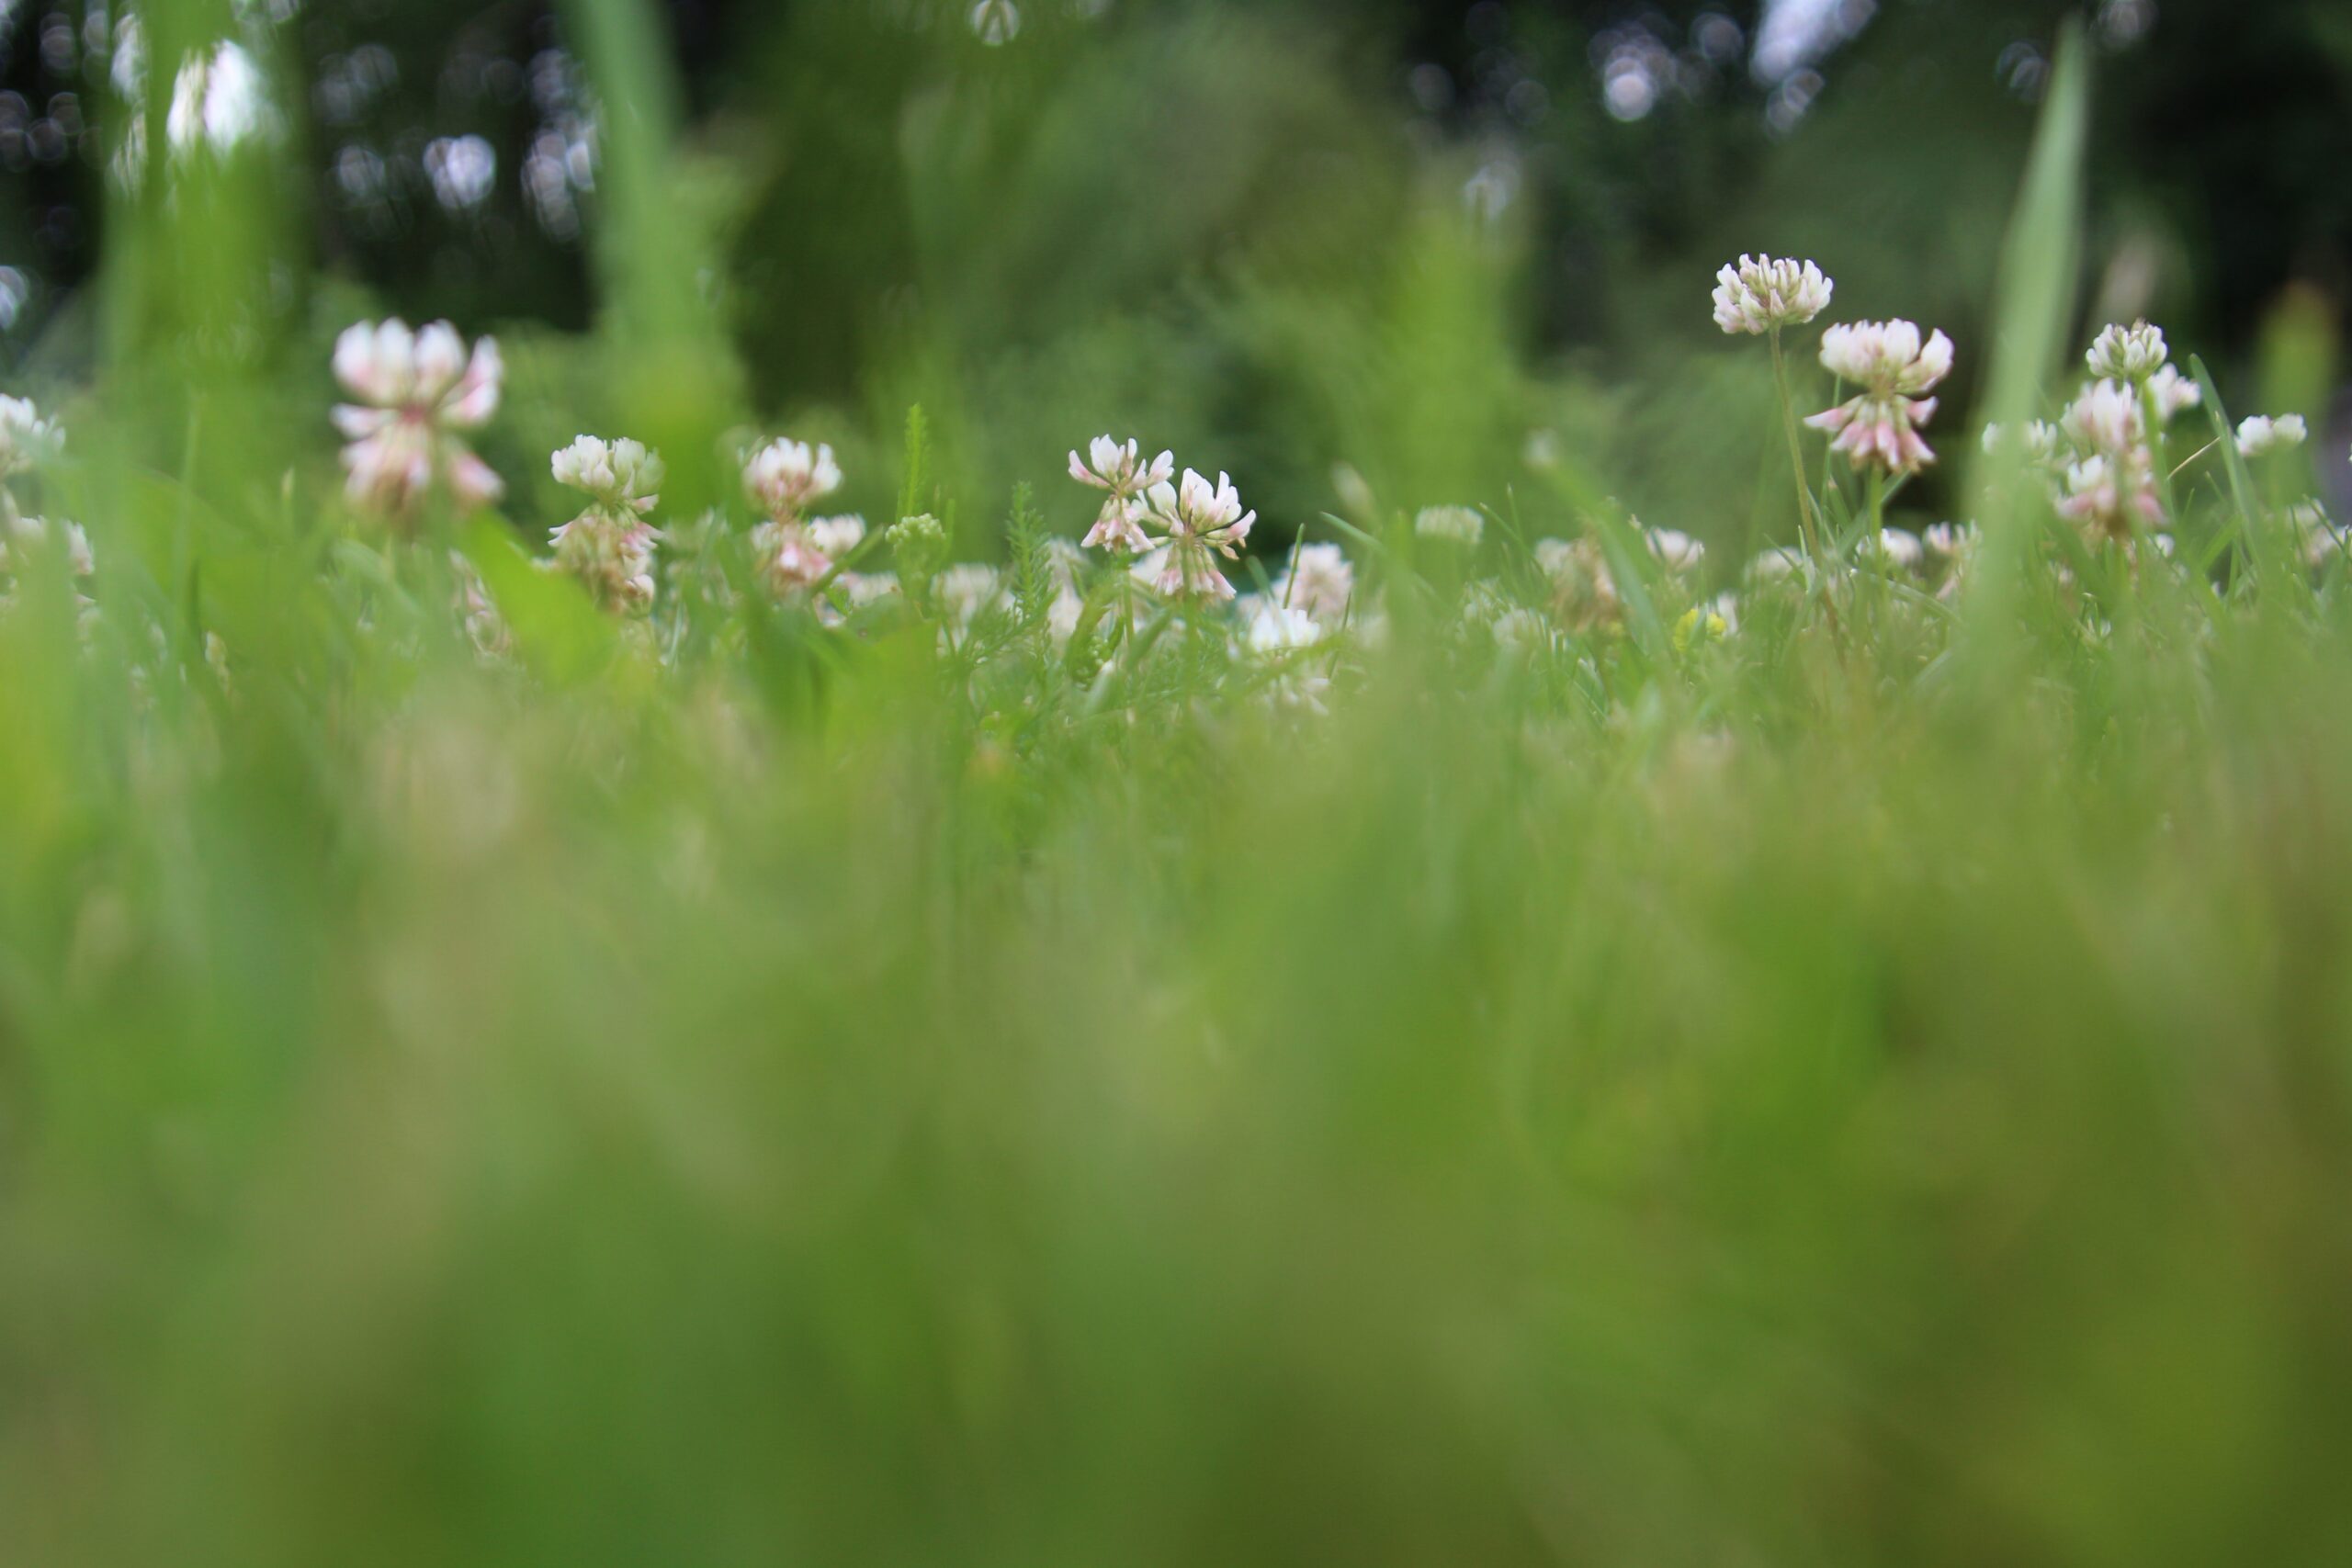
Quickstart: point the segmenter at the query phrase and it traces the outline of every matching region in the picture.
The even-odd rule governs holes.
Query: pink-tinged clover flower
[[[626,438],[610,443],[584,434],[551,457],[551,471],[558,481],[589,494],[593,503],[575,519],[550,531],[556,568],[580,579],[602,606],[617,614],[639,613],[650,607],[655,592],[651,561],[660,535],[643,517],[659,501],[654,491],[665,474],[662,458],[640,443]]]
[[[755,450],[744,458],[745,491],[751,501],[776,524],[797,524],[810,503],[840,489],[843,477],[830,446],[779,439]]]
[[[813,588],[833,572],[835,552],[854,546],[864,536],[863,519],[824,519],[811,525],[805,517],[809,504],[840,489],[843,476],[831,446],[780,438],[750,453],[743,458],[746,495],[769,517],[748,536],[754,570],[771,592],[780,598]],[[843,525],[855,524],[854,533]]]
[[[503,366],[495,339],[484,336],[469,350],[452,324],[438,321],[415,333],[395,318],[381,323],[356,323],[338,337],[332,360],[335,377],[356,402],[336,405],[332,418],[348,442],[341,457],[347,475],[346,491],[354,502],[387,515],[408,514],[437,482],[447,483],[452,496],[468,508],[492,504],[503,494],[503,482],[466,445],[459,434],[480,428],[494,415],[500,403]]]
[[[1339,544],[1302,545],[1296,551],[1291,567],[1273,583],[1275,603],[1305,613],[1328,628],[1347,618],[1355,590],[1353,569]]]
[[[1149,492],[1152,518],[1166,533],[1167,556],[1155,586],[1161,594],[1190,594],[1221,602],[1235,597],[1235,591],[1216,564],[1216,556],[1236,560],[1257,518],[1254,511],[1245,513],[1230,477],[1222,473],[1214,486],[1197,472],[1187,468],[1178,487],[1159,483]]]
[[[1861,387],[1861,393],[1843,405],[1808,419],[1807,425],[1832,434],[1833,446],[1859,467],[1875,466],[1897,476],[1916,473],[1937,459],[1917,431],[1934,416],[1938,400],[1927,396],[1951,372],[1954,352],[1951,342],[1940,330],[1923,340],[1920,329],[1911,321],[1896,321],[1832,326],[1825,333],[1820,362],[1840,378]]]
[[[1107,434],[1093,440],[1084,459],[1074,449],[1069,455],[1069,475],[1078,482],[1107,492],[1097,520],[1081,545],[1139,555],[1151,547],[1152,542],[1140,525],[1148,514],[1147,498],[1153,488],[1166,484],[1175,470],[1172,452],[1163,452],[1147,465],[1141,460],[1139,444],[1132,438],[1121,445]]]
[[[1725,333],[1759,335],[1812,321],[1830,305],[1835,285],[1815,263],[1742,254],[1738,262],[1720,270],[1713,297],[1714,321]]]
[[[2118,380],[2101,380],[2084,390],[2061,421],[2061,434],[2078,458],[2063,469],[2059,514],[2115,540],[2130,538],[2134,523],[2162,528],[2167,522],[2155,480],[2155,460],[2147,440],[2146,423],[2141,401],[2131,386]]]

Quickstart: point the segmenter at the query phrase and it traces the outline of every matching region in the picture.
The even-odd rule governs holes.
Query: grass
[[[1954,608],[1863,573],[1835,602],[1753,592],[1729,637],[1689,635],[1697,599],[1605,501],[1606,453],[1570,452],[1544,494],[1498,494],[1477,561],[1444,555],[1391,507],[1325,524],[1388,619],[1268,667],[1188,615],[1146,607],[1147,659],[1066,651],[1047,633],[1042,522],[1024,502],[1001,533],[1020,593],[968,627],[882,615],[838,627],[750,590],[735,518],[671,581],[653,622],[625,626],[522,559],[517,520],[436,518],[404,544],[334,499],[315,344],[282,376],[123,355],[66,408],[71,454],[38,479],[43,504],[90,527],[95,622],[56,554],[26,554],[0,632],[0,1562],[32,1565],[961,1563],[2321,1564],[2352,1554],[2334,1483],[2352,1448],[2352,619],[2338,566],[2303,574],[2262,483],[2227,445],[2183,470],[2180,568],[2083,548],[1996,457],[1980,474],[1986,568]],[[2083,78],[2062,66],[2007,260],[1993,412],[2047,407],[2067,332]],[[1584,525],[1604,544],[1626,611],[1515,660],[1459,610],[1470,578],[1542,596],[1532,540]],[[455,545],[498,596],[515,653],[485,662],[446,611]],[[603,354],[658,355],[708,330],[671,294],[616,313]],[[673,453],[716,499],[724,409],[661,398]],[[1004,508],[926,474],[918,438],[900,510],[956,509],[967,538]],[[620,228],[660,220],[662,146],[626,152]],[[644,64],[618,9],[583,32],[616,73]],[[1337,671],[1319,713],[1283,701],[1305,665]],[[141,243],[220,211],[156,200]],[[615,264],[616,288],[669,287],[640,247]],[[1088,593],[1107,637],[1122,592],[1107,574]],[[202,320],[202,294],[125,321]]]

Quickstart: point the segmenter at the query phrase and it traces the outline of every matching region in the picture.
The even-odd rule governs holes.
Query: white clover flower
[[[589,494],[598,504],[617,512],[650,513],[658,502],[658,491],[666,471],[661,457],[635,440],[625,438],[610,443],[584,434],[551,456],[551,472],[557,482]]]
[[[1058,591],[1048,606],[1046,622],[1052,646],[1058,651],[1066,650],[1076,635],[1083,616],[1086,603],[1081,595],[1070,589],[1065,588]]]
[[[654,597],[653,553],[661,535],[643,520],[656,504],[664,469],[660,457],[629,438],[608,443],[584,434],[551,457],[551,472],[560,482],[590,494],[593,505],[571,522],[550,531],[555,568],[581,579],[602,606],[619,614],[636,614],[650,608]]]
[[[1058,592],[1078,592],[1085,572],[1086,558],[1080,547],[1066,537],[1053,536],[1044,542],[1048,577]]]
[[[1482,514],[1474,509],[1461,506],[1443,506],[1422,509],[1416,517],[1415,531],[1421,537],[1442,541],[1466,549],[1475,548],[1483,538],[1484,520]]]
[[[2116,380],[2100,380],[2084,390],[2061,421],[2062,434],[2076,457],[2062,470],[2059,514],[2119,541],[2130,538],[2134,522],[2159,528],[2167,522],[2156,485],[2155,458],[2148,444],[2143,405],[2130,386]]]
[[[752,530],[747,540],[754,570],[770,592],[780,599],[812,588],[832,572],[832,558],[816,547],[807,525],[797,521],[773,522],[760,524]]]
[[[1924,340],[1917,324],[1900,320],[1833,326],[1825,333],[1820,362],[1838,377],[1863,388],[1861,394],[1841,406],[1808,419],[1807,425],[1832,434],[1834,446],[1858,466],[1877,466],[1894,475],[1911,475],[1935,461],[1935,455],[1917,432],[1934,416],[1938,400],[1924,396],[1942,382],[1952,368],[1954,351],[1951,340],[1939,330]]]
[[[2240,453],[2249,459],[2301,446],[2309,435],[2306,423],[2301,415],[2289,414],[2278,417],[2254,416],[2247,419],[2238,428],[2236,438]]]
[[[1798,579],[1805,570],[1808,563],[1803,550],[1791,547],[1773,547],[1760,551],[1747,562],[1747,572],[1752,581],[1759,582],[1780,582]]]
[[[1943,521],[1926,529],[1922,541],[1927,550],[1936,558],[1948,561],[1957,560],[1974,549],[1980,536],[1973,525],[1958,525]]]
[[[1917,572],[1925,564],[1926,549],[1920,537],[1906,530],[1888,526],[1881,530],[1875,539],[1865,536],[1860,547],[1863,555],[1906,572]]]
[[[2064,479],[2064,492],[2057,510],[2069,520],[2093,525],[2107,536],[2120,539],[2129,537],[2133,516],[2152,527],[2162,526],[2165,520],[2158,497],[2143,472],[2122,459],[2093,455],[2067,468]]]
[[[1481,578],[1465,584],[1460,607],[1460,615],[1464,623],[1489,624],[1513,607],[1514,602],[1498,579]]]
[[[1653,555],[1671,571],[1679,575],[1695,571],[1702,563],[1706,551],[1702,543],[1679,531],[1668,528],[1643,529],[1647,547]]]
[[[56,422],[43,418],[31,400],[0,395],[0,479],[28,471],[57,456],[63,447],[63,432]]]
[[[657,592],[652,571],[654,547],[660,536],[655,529],[633,514],[597,507],[550,531],[554,568],[582,581],[603,607],[619,614],[639,614],[650,608]]]
[[[1074,449],[1069,455],[1069,472],[1076,481],[1108,492],[1096,523],[1082,541],[1083,546],[1139,554],[1151,547],[1151,540],[1140,525],[1148,517],[1147,498],[1153,488],[1165,484],[1175,471],[1173,453],[1163,451],[1147,466],[1141,461],[1139,444],[1133,438],[1122,445],[1107,434],[1091,442],[1087,462]]]
[[[745,490],[749,499],[777,525],[797,525],[810,503],[840,489],[843,477],[831,446],[780,438],[751,453],[743,460]]]
[[[865,573],[847,572],[837,581],[843,594],[854,607],[865,607],[901,594],[901,586],[896,572]]]
[[[2102,380],[2088,387],[2067,410],[2061,422],[2061,434],[2078,452],[2110,455],[2120,454],[2144,440],[2144,422],[2141,404],[2128,385],[2113,380]]]
[[[2333,558],[2346,553],[2347,548],[2347,531],[2333,522],[2325,509],[2318,503],[2306,502],[2290,507],[2285,515],[2286,521],[2298,536],[2300,556],[2307,566],[2315,569],[2327,565]]]
[[[341,456],[352,502],[388,515],[407,513],[439,481],[445,481],[464,506],[487,506],[503,495],[504,484],[460,439],[458,433],[480,428],[494,415],[500,403],[503,369],[496,340],[483,336],[469,352],[453,325],[438,321],[415,333],[397,318],[382,323],[356,323],[339,335],[334,353],[334,374],[357,402],[336,405],[333,420],[348,443]]]
[[[2168,347],[2162,331],[2143,320],[2128,328],[2110,324],[2098,336],[2086,356],[2090,374],[2096,378],[2120,381],[2136,387],[2145,383],[2168,363]]]
[[[95,575],[95,558],[85,532],[79,524],[69,522],[54,525],[46,517],[16,515],[12,505],[0,513],[0,575],[8,575],[18,570],[11,547],[38,552],[48,548],[53,533],[62,540],[65,563],[74,577],[85,579]]]
[[[1491,633],[1498,653],[1510,660],[1523,662],[1555,647],[1558,637],[1553,623],[1538,611],[1522,606],[1516,606],[1500,615],[1492,623]]]
[[[1761,334],[1810,322],[1830,305],[1835,287],[1815,263],[1743,255],[1736,264],[1721,268],[1713,295],[1714,321],[1726,334]]]
[[[2147,389],[2154,403],[2159,419],[2167,423],[2187,411],[2201,406],[2203,395],[2201,385],[2193,378],[2181,374],[2177,367],[2167,365],[2155,371],[2147,380]]]
[[[952,566],[940,574],[936,586],[943,607],[960,626],[970,627],[987,610],[1002,605],[1007,596],[1000,572],[993,567],[980,563],[961,563]]]
[[[1325,626],[1335,626],[1346,618],[1354,595],[1354,573],[1343,550],[1336,544],[1304,545],[1297,549],[1293,563],[1273,584],[1276,602],[1305,612]]]
[[[863,542],[867,530],[863,516],[849,514],[815,519],[807,525],[808,540],[812,547],[826,556],[837,559],[848,554]]]
[[[1329,628],[1306,611],[1295,606],[1284,606],[1275,598],[1250,594],[1237,604],[1237,613],[1246,648],[1257,654],[1276,654],[1311,647],[1327,637]]]
[[[1216,556],[1236,560],[1257,518],[1255,511],[1246,513],[1228,475],[1221,473],[1214,487],[1197,471],[1186,468],[1177,488],[1158,483],[1148,494],[1153,519],[1167,534],[1167,557],[1155,583],[1161,594],[1193,594],[1221,601],[1234,598],[1234,590],[1216,565]]]

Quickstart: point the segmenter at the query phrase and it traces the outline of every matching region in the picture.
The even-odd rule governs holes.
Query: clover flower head
[[[2287,510],[2285,520],[2298,536],[2300,555],[2307,566],[2315,569],[2328,565],[2333,558],[2347,553],[2347,530],[2334,523],[2322,504],[2307,502],[2293,505]]]
[[[1679,531],[1669,528],[1644,528],[1643,534],[1650,552],[1673,573],[1680,575],[1695,571],[1702,562],[1706,552],[1704,544]]]
[[[940,574],[937,586],[940,601],[949,616],[960,626],[969,627],[985,613],[1004,604],[1006,596],[1001,575],[990,565],[966,562],[951,566]]]
[[[2123,382],[2137,387],[2145,383],[2168,363],[2168,348],[2163,331],[2142,319],[2129,327],[2110,324],[2100,333],[2085,358],[2093,378]]]
[[[501,399],[504,366],[495,339],[484,336],[469,348],[451,323],[438,321],[415,333],[397,318],[379,323],[358,322],[339,335],[333,355],[333,372],[356,402],[336,405],[333,421],[348,442],[341,457],[353,502],[388,515],[412,511],[437,480],[447,482],[455,497],[465,506],[491,505],[503,494],[503,481],[467,447],[459,434],[480,428],[496,413]]]
[[[1476,547],[1483,536],[1484,518],[1476,509],[1461,506],[1442,506],[1422,509],[1415,519],[1415,531],[1419,536],[1471,549]]]
[[[1325,626],[1338,624],[1347,616],[1355,591],[1353,569],[1339,544],[1303,545],[1296,550],[1294,560],[1273,585],[1275,601],[1309,615]]]
[[[2064,493],[2058,507],[2060,514],[2113,540],[2129,540],[2134,521],[2152,528],[2164,526],[2166,519],[2148,466],[2137,457],[2142,448],[2113,455],[2094,455],[2070,466],[2064,476]]]
[[[1951,340],[1939,330],[1924,339],[1917,324],[1898,320],[1833,326],[1825,333],[1820,362],[1842,379],[1858,384],[1862,392],[1847,403],[1809,419],[1806,424],[1833,435],[1833,446],[1859,467],[1876,466],[1894,475],[1911,475],[1935,461],[1935,455],[1917,433],[1934,415],[1938,400],[1924,395],[1940,384],[1952,369],[1954,352]]]
[[[11,548],[49,549],[53,533],[62,539],[66,565],[74,577],[85,579],[95,575],[95,558],[85,531],[78,524],[68,522],[53,525],[45,517],[15,515],[12,508],[0,514],[0,575],[13,574],[18,568]]]
[[[0,395],[0,479],[28,471],[56,456],[63,447],[63,434],[58,423],[42,417],[31,400]]]
[[[1141,526],[1148,515],[1147,498],[1154,488],[1165,484],[1174,472],[1173,453],[1164,451],[1148,464],[1141,459],[1139,443],[1132,438],[1122,444],[1106,434],[1092,441],[1086,459],[1074,450],[1069,455],[1069,472],[1076,481],[1107,492],[1098,519],[1082,542],[1084,546],[1138,554],[1150,547],[1151,541]]]
[[[1761,334],[1810,322],[1830,305],[1835,285],[1815,263],[1742,254],[1738,262],[1720,269],[1713,296],[1714,321],[1726,334]]]
[[[1940,560],[1954,561],[1965,557],[1976,547],[1980,536],[1973,525],[1957,525],[1948,521],[1930,525],[1922,535],[1922,541],[1928,554]]]
[[[1057,651],[1066,650],[1077,634],[1084,615],[1085,603],[1083,596],[1071,589],[1065,588],[1057,592],[1047,609],[1046,623],[1052,645]]]
[[[1550,538],[1538,541],[1533,554],[1550,584],[1552,611],[1572,630],[1584,631],[1616,626],[1623,620],[1623,604],[1603,551],[1595,538],[1589,536],[1571,541]]]
[[[618,615],[634,615],[650,608],[656,590],[652,568],[658,532],[631,511],[597,506],[550,531],[554,569],[581,580],[601,606]]]
[[[2167,423],[2185,412],[2201,406],[2203,399],[2202,387],[2194,378],[2182,375],[2176,367],[2165,365],[2157,369],[2146,381],[2146,388],[2155,406],[2159,419]]]
[[[1770,583],[1794,580],[1804,572],[1808,564],[1803,550],[1791,547],[1773,547],[1761,551],[1750,559],[1746,570],[1752,581]]]
[[[1327,625],[1296,605],[1284,606],[1277,597],[1250,595],[1237,604],[1238,621],[1242,630],[1244,646],[1255,654],[1272,655],[1312,647],[1329,635]]]
[[[2301,446],[2309,435],[2306,423],[2301,415],[2289,414],[2273,418],[2269,416],[2253,416],[2242,423],[2236,434],[2236,440],[2241,454],[2249,459]]]
[[[1515,606],[1497,617],[1492,624],[1491,632],[1498,652],[1507,660],[1522,662],[1556,646],[1557,635],[1552,622],[1537,611],[1522,606]]]
[[[1157,484],[1148,494],[1152,518],[1166,533],[1166,556],[1154,584],[1160,593],[1193,595],[1217,601],[1231,600],[1236,592],[1216,564],[1216,557],[1236,560],[1258,517],[1254,511],[1245,513],[1230,477],[1221,472],[1214,485],[1194,469],[1185,468],[1180,485]]]
[[[838,558],[846,555],[863,542],[867,530],[864,518],[854,513],[816,519],[808,524],[808,536],[812,546],[829,558]]]
[[[2067,410],[2061,422],[2061,434],[2078,452],[2113,456],[2122,454],[2143,441],[2145,433],[2142,405],[2129,385],[2116,380],[2102,380],[2090,385]]]
[[[815,446],[786,438],[774,441],[750,453],[743,460],[744,484],[749,499],[777,525],[797,524],[810,503],[840,489],[843,476],[830,445]]]
[[[583,491],[600,505],[616,512],[650,513],[655,506],[665,469],[660,456],[635,440],[624,438],[610,443],[584,434],[551,456],[551,472],[558,483]]]
[[[1864,558],[1905,572],[1916,572],[1923,569],[1926,559],[1926,547],[1920,536],[1904,529],[1888,527],[1880,530],[1875,538],[1865,537],[1860,547]]]
[[[833,571],[832,558],[818,547],[807,525],[797,521],[769,521],[752,528],[748,537],[753,570],[771,594],[781,599],[813,588]]]

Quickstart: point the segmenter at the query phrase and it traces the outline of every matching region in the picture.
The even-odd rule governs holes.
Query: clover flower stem
[[[1801,539],[1819,579],[1820,600],[1835,640],[1843,647],[1843,628],[1831,596],[1829,563],[1821,536],[1822,525],[1808,480],[1780,328],[1776,326],[1768,335],[1774,369],[1776,389],[1791,457],[1792,477],[1798,502]]]
[[[1887,473],[1881,466],[1869,465],[1866,487],[1869,513],[1869,546],[1881,569],[1872,572],[1873,587],[1872,596],[1874,618],[1882,620],[1888,597],[1888,581],[1883,554],[1885,536],[1885,506]]]
[[[1811,492],[1806,481],[1803,447],[1788,377],[1781,331],[1777,326],[1769,334],[1777,392],[1792,467],[1792,475],[1797,495],[1801,536],[1807,551],[1818,564],[1823,564],[1823,555]]]

